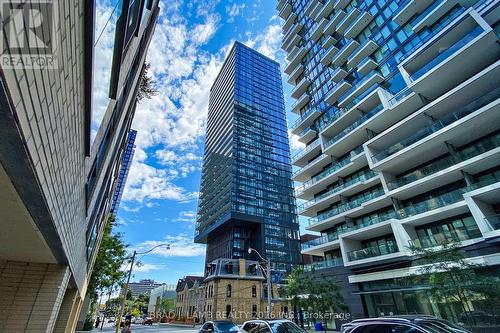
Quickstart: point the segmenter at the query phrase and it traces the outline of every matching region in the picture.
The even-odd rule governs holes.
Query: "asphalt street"
[[[199,328],[188,327],[169,325],[163,324],[159,326],[156,323],[151,326],[147,325],[136,325],[132,324],[132,333],[138,332],[159,333],[198,333]],[[102,331],[99,329],[95,329],[90,332],[115,332],[115,327],[111,324],[105,324]],[[80,333],[80,331],[76,331],[75,333]]]

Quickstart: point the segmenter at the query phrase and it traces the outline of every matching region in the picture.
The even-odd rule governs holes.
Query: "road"
[[[162,324],[159,328],[158,324],[153,324],[152,326],[146,325],[136,325],[132,324],[132,333],[140,332],[149,333],[197,333],[200,328],[187,327]],[[115,332],[115,327],[111,324],[105,324],[102,331],[99,329],[95,329],[90,332]],[[77,331],[74,333],[85,333],[83,332]]]

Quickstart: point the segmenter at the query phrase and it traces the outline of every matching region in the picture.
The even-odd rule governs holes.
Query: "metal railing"
[[[353,261],[358,260],[374,257],[389,254],[399,252],[398,248],[396,244],[385,244],[383,245],[368,247],[358,250],[351,251],[347,253],[349,261]]]

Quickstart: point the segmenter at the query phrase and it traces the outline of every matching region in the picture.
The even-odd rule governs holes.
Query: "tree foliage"
[[[287,283],[284,288],[284,294],[291,299],[292,305],[316,313],[321,314],[335,312],[346,312],[349,310],[347,305],[345,304],[341,293],[341,289],[335,280],[324,275],[315,275],[313,271],[307,272],[300,268],[295,268],[288,277]]]
[[[112,289],[120,285],[124,280],[126,273],[120,270],[123,264],[127,259],[126,254],[127,246],[124,242],[120,233],[111,233],[116,220],[114,216],[111,215],[104,229],[104,231],[89,283],[88,288],[88,292],[93,301],[96,301],[98,296],[98,292]]]
[[[448,303],[457,302],[462,309],[465,316],[467,316],[474,310],[471,306],[471,301],[480,301],[498,307],[500,298],[500,282],[497,277],[491,276],[481,273],[483,266],[474,263],[467,259],[464,252],[460,248],[461,244],[458,242],[447,242],[442,244],[439,248],[432,248],[426,249],[414,245],[410,246],[410,250],[419,258],[417,262],[419,266],[415,274],[410,277],[413,282],[422,285],[427,284],[429,288],[427,291],[430,297],[439,302]],[[468,318],[473,324],[474,318]]]
[[[158,95],[158,91],[156,88],[156,83],[150,75],[148,75],[148,71],[150,70],[150,64],[148,63],[144,63],[144,68],[142,72],[142,75],[140,79],[139,88],[137,95],[137,99],[139,103],[140,102],[145,98],[150,99],[154,96]]]

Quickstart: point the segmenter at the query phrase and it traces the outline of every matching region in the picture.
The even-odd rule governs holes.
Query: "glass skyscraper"
[[[275,272],[290,271],[292,264],[299,264],[299,228],[291,178],[291,167],[284,101],[279,64],[236,41],[211,89],[203,166],[196,227],[195,242],[207,244],[206,261],[210,262],[219,258],[237,258],[258,259],[247,253],[249,247],[255,248],[265,257],[271,260]]]
[[[459,241],[468,256],[482,262],[485,257],[500,258],[499,234],[500,192],[500,98],[499,1],[364,0],[279,0],[276,7],[283,22],[283,48],[288,54],[288,64],[284,70],[293,86],[292,96],[296,101],[292,109],[299,117],[290,129],[307,145],[291,159],[297,168],[292,179],[297,182],[296,197],[301,200],[297,213],[308,218],[307,230],[321,232],[321,237],[303,244],[302,253],[317,256],[316,263],[305,267],[318,273],[336,277],[342,287],[346,301],[355,317],[395,314],[428,313],[449,318],[457,318],[456,309],[427,298],[423,286],[405,286],[403,278],[418,269],[409,245],[432,248],[448,241]],[[498,264],[488,259],[489,269],[498,271]]]

